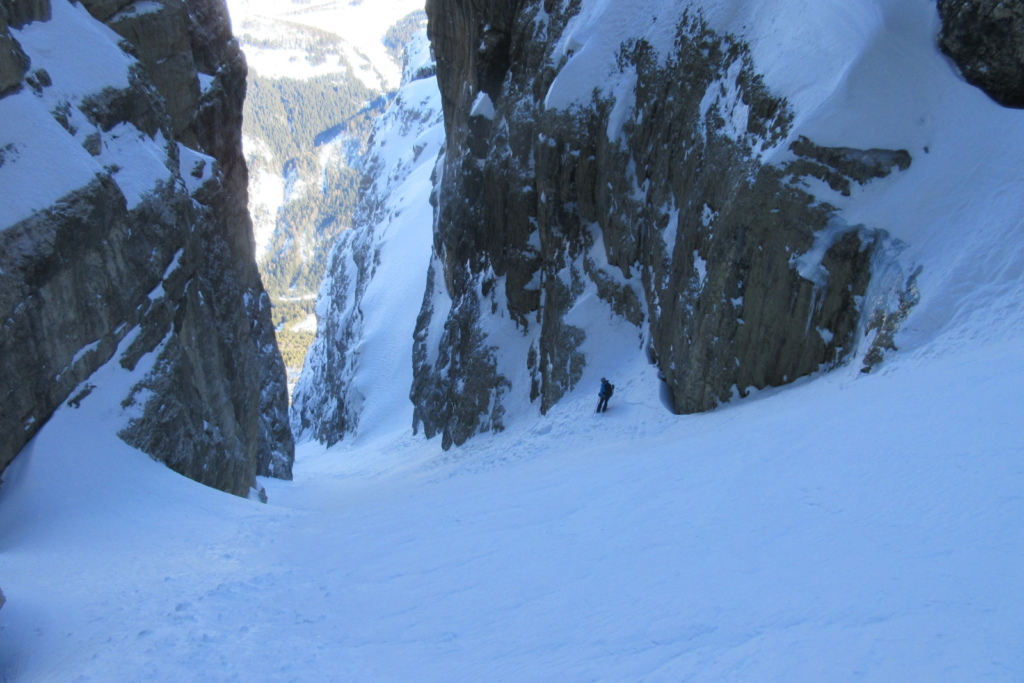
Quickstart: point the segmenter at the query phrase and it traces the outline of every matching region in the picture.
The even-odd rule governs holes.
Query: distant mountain
[[[230,4],[235,31],[249,63],[248,93],[245,107],[244,144],[250,175],[250,209],[262,277],[274,303],[278,334],[285,360],[294,376],[315,328],[312,313],[313,298],[323,276],[330,249],[341,233],[350,228],[360,182],[359,161],[365,150],[374,120],[386,107],[400,81],[403,48],[413,33],[426,25],[421,0],[394,0],[373,3],[339,2],[312,5],[307,2],[274,3],[239,0]]]

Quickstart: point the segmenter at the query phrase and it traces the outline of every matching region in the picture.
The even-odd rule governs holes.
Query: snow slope
[[[345,422],[351,436],[372,438],[372,434],[391,435],[412,425],[412,405],[407,396],[412,380],[413,353],[411,341],[427,275],[432,236],[429,203],[431,176],[445,139],[440,94],[435,77],[415,78],[418,73],[429,71],[433,64],[425,32],[420,32],[408,47],[406,81],[387,111],[378,118],[362,166],[364,173],[376,172],[373,182],[365,184],[354,227],[341,236],[332,253],[317,301],[316,318],[323,331],[310,348],[297,386],[293,394],[292,421],[296,435],[310,434],[322,441],[334,442],[342,438],[333,422]],[[318,424],[308,424],[311,414]]]
[[[88,184],[108,169],[119,169],[112,173],[132,209],[159,183],[172,181],[172,172],[167,166],[166,142],[159,133],[151,138],[126,122],[109,131],[100,131],[80,109],[86,101],[106,88],[125,89],[129,84],[129,69],[135,61],[119,48],[120,36],[94,20],[82,6],[56,2],[49,22],[35,22],[11,31],[31,59],[32,69],[45,69],[53,83],[36,95],[29,87],[0,99],[0,208],[0,229],[5,229]],[[100,136],[99,154],[93,157],[82,145],[91,134]],[[51,112],[65,110],[71,132],[57,123]]]
[[[770,6],[800,22],[747,23],[760,59],[771,61],[773,44],[786,48],[767,76],[775,87],[801,88],[798,133],[814,131],[819,142],[907,147],[915,157],[911,170],[884,183],[855,190],[846,211],[907,241],[901,260],[907,268],[922,265],[921,298],[882,368],[868,376],[851,366],[700,415],[670,416],[659,401],[659,381],[635,352],[636,339],[591,295],[573,313],[608,331],[577,390],[542,417],[524,406],[504,433],[485,435],[447,454],[399,424],[329,451],[309,442],[300,449],[294,482],[266,481],[268,506],[224,496],[179,477],[121,443],[109,432],[125,419],[114,398],[125,380],[114,366],[91,380],[98,387],[77,409],[63,408],[5,474],[0,493],[0,583],[9,601],[0,612],[0,680],[417,681],[782,681],[1018,681],[1024,678],[1024,427],[1019,415],[1019,390],[1024,383],[1022,218],[1024,113],[1001,109],[960,80],[931,44],[935,13],[926,0],[776,0]],[[408,368],[373,368],[375,390],[394,399],[408,392]],[[618,26],[599,19],[617,3],[583,2],[579,41]],[[837,57],[803,33],[808,26],[831,26],[842,39]],[[604,373],[618,386],[607,415],[593,415],[598,379]],[[751,21],[756,3],[720,3],[713,20]],[[429,230],[428,186],[420,186],[423,230]],[[388,312],[396,324],[419,309]],[[411,286],[395,268],[395,289]],[[115,480],[97,474],[116,468],[124,474]],[[849,35],[844,16],[864,31]]]
[[[266,506],[221,495],[183,479],[117,442],[103,428],[119,411],[98,390],[77,409],[63,409],[8,473],[0,500],[0,574],[9,602],[0,613],[0,680],[194,680],[327,681],[422,681],[1019,680],[1024,671],[1024,584],[1023,431],[1017,409],[1024,355],[1019,344],[989,344],[950,353],[939,344],[898,357],[875,377],[844,370],[702,416],[675,418],[665,413],[646,369],[621,377],[608,414],[594,415],[592,392],[582,392],[541,418],[443,455],[437,444],[405,437],[327,454],[307,443],[292,483],[265,481],[272,502]],[[115,481],[96,474],[110,466],[123,473]]]

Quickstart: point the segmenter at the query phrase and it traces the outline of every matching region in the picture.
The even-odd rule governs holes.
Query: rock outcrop
[[[937,0],[942,24],[939,42],[942,49],[958,66],[966,80],[984,91],[997,102],[1007,107],[1024,108],[1024,6],[1019,2],[1008,2],[1004,0]]]
[[[258,475],[290,478],[294,447],[287,418],[287,384],[271,321],[270,306],[255,265],[251,224],[247,210],[247,175],[241,148],[241,120],[246,70],[222,0],[139,2],[100,0],[74,6],[62,0],[4,0],[9,28],[1,32],[27,58],[22,77],[0,101],[3,190],[25,186],[40,196],[9,202],[0,226],[0,375],[5,378],[0,400],[0,469],[7,465],[64,400],[87,401],[87,380],[98,367],[113,360],[131,369],[147,354],[156,354],[152,369],[124,400],[131,418],[121,437],[190,478],[235,494],[247,495]],[[89,60],[87,79],[74,60]],[[50,180],[45,173],[48,163],[59,169]]]
[[[793,136],[791,107],[764,86],[747,46],[739,38],[714,32],[697,13],[682,13],[671,50],[660,53],[642,38],[621,43],[613,82],[593,82],[591,101],[560,102],[559,91],[572,79],[560,77],[581,49],[565,31],[581,3],[552,0],[477,2],[469,0],[430,0],[426,6],[443,102],[447,141],[436,194],[434,257],[415,338],[413,398],[416,424],[429,436],[441,433],[444,447],[461,443],[477,432],[502,428],[508,398],[524,391],[545,412],[578,383],[587,360],[580,350],[588,331],[568,317],[584,290],[595,287],[610,309],[637,326],[643,349],[665,380],[676,412],[705,411],[754,389],[781,385],[844,361],[862,332],[860,303],[871,280],[873,258],[887,238],[883,232],[845,222],[839,210],[814,198],[806,184],[819,178],[840,193],[907,168],[912,161],[907,151],[826,147]],[[526,368],[530,386],[511,378]],[[500,338],[522,340],[512,348]]]

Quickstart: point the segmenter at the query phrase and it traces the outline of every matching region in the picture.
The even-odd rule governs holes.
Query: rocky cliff
[[[825,145],[798,133],[791,104],[765,86],[748,45],[740,38],[713,28],[699,11],[661,2],[664,12],[633,13],[633,36],[620,40],[609,72],[594,68],[594,46],[578,39],[572,20],[583,11],[602,12],[576,0],[429,0],[427,9],[444,109],[447,145],[436,194],[434,256],[415,339],[413,398],[416,424],[429,436],[441,433],[445,446],[461,443],[479,431],[501,428],[508,400],[524,392],[545,412],[578,383],[588,359],[581,351],[589,331],[571,317],[583,293],[595,290],[613,314],[636,326],[637,348],[657,366],[677,413],[703,412],[755,389],[782,385],[845,361],[864,337],[865,301],[892,300],[895,295],[869,296],[877,261],[890,251],[886,232],[846,221],[840,209],[818,199],[810,187],[824,187],[838,198],[911,167],[909,151]],[[883,286],[897,292],[906,280],[901,275]],[[892,315],[879,311],[877,319],[892,322]]]
[[[6,204],[0,215],[0,421],[0,469],[8,464],[64,400],[73,406],[88,398],[90,374],[110,360],[132,369],[146,356],[153,368],[124,400],[129,420],[120,432],[125,440],[195,480],[242,496],[251,491],[257,475],[290,478],[294,447],[288,423],[285,375],[270,319],[269,303],[255,266],[251,224],[247,211],[247,174],[241,150],[241,115],[247,69],[221,0],[139,2],[88,0],[82,6],[61,0],[4,0],[0,5],[0,183]]]
[[[955,61],[967,81],[979,87],[1001,104],[1009,107],[1024,108],[1024,6],[1019,2],[1007,2],[1000,0],[937,0],[942,23],[940,44],[944,52]]]

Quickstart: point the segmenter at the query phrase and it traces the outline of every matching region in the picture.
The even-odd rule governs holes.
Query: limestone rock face
[[[51,13],[50,0],[1,0],[0,5],[0,12],[6,12],[8,25],[14,28],[20,28],[33,21],[45,21],[50,19]]]
[[[0,13],[0,62],[0,97],[14,89],[19,88],[29,67],[30,61],[21,48],[17,41],[13,39],[3,22],[4,14]]]
[[[55,3],[45,21],[7,30],[33,61],[22,88],[0,100],[1,113],[32,124],[0,131],[1,173],[14,184],[45,162],[50,149],[63,150],[51,202],[11,204],[0,227],[0,375],[5,378],[0,398],[0,469],[7,465],[61,403],[71,397],[71,406],[88,399],[88,377],[110,360],[132,369],[149,354],[152,368],[124,400],[130,419],[120,436],[182,474],[233,494],[247,495],[257,475],[290,478],[294,447],[287,417],[286,376],[274,336],[269,303],[256,269],[251,224],[247,210],[247,175],[241,148],[241,120],[247,70],[221,0],[168,1],[153,3],[86,3],[91,16],[75,4]],[[106,69],[91,87],[69,78],[66,63],[33,48],[62,38]],[[120,44],[106,31],[81,30],[99,17],[125,38]],[[211,76],[201,91],[198,73]]]
[[[45,19],[49,17],[50,8],[48,0],[1,0],[0,5],[0,97],[20,87],[31,63],[18,42],[10,34],[9,27],[19,28],[32,21]]]
[[[136,55],[145,67],[154,84],[166,103],[171,120],[172,133],[180,138],[182,134],[193,122],[199,98],[199,81],[191,45],[188,16],[183,3],[177,0],[168,0],[153,10],[139,11],[136,5],[131,5],[108,20],[108,24],[136,48]]]
[[[447,146],[436,192],[434,259],[415,337],[413,400],[416,406],[415,426],[430,436],[441,434],[445,448],[484,430],[501,429],[508,398],[523,391],[545,412],[578,383],[587,361],[580,349],[589,331],[570,322],[569,313],[584,291],[594,286],[613,312],[636,326],[646,354],[666,381],[676,412],[706,411],[754,388],[781,385],[841,362],[853,348],[861,318],[859,304],[872,277],[872,261],[887,235],[868,227],[848,225],[834,208],[817,201],[800,181],[818,177],[841,192],[907,168],[913,160],[905,151],[822,147],[805,138],[789,143],[793,116],[786,101],[767,91],[743,41],[713,32],[697,14],[682,13],[672,54],[658,55],[643,38],[623,41],[618,54],[619,81],[627,86],[612,95],[595,84],[592,102],[556,107],[560,73],[575,51],[565,32],[580,3],[551,0],[430,0],[426,6],[444,106]],[[782,165],[762,163],[762,156],[787,144]],[[498,345],[497,339],[522,338],[516,349]],[[528,386],[512,377],[527,370]]]
[[[998,0],[937,0],[942,24],[939,42],[943,51],[955,61],[967,81],[983,90],[996,101],[1007,107],[1024,108],[1024,7],[1021,3]]]

